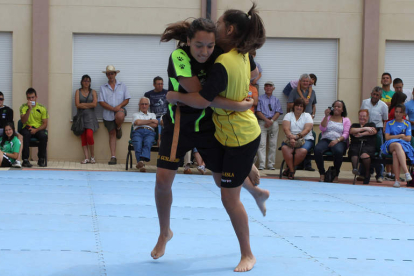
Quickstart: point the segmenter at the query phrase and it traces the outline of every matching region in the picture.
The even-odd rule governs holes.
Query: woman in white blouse
[[[283,173],[284,176],[288,176],[289,179],[294,179],[294,167],[302,162],[305,158],[308,152],[312,148],[314,144],[313,142],[314,138],[311,131],[313,126],[313,122],[312,118],[310,114],[304,112],[305,103],[304,103],[303,99],[299,98],[294,101],[293,107],[293,111],[285,115],[283,121],[282,126],[289,143],[287,144],[287,140],[282,143],[282,153],[288,167]],[[303,138],[306,142],[300,147],[294,148],[298,140]],[[295,148],[295,156],[293,161],[293,154]]]

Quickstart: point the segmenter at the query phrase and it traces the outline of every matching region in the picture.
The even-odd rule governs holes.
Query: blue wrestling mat
[[[149,256],[158,238],[158,222],[154,199],[155,175],[147,173],[64,171],[28,171],[13,170],[0,172],[0,276],[67,276],[119,276],[164,275],[168,276],[213,275],[235,275],[232,271],[240,259],[238,243],[227,214],[222,206],[219,190],[214,184],[211,176],[177,175],[173,187],[172,228],[175,237],[168,243],[166,254],[160,260],[154,260]],[[414,274],[414,189],[361,186],[299,181],[262,179],[261,187],[270,190],[271,196],[267,203],[267,216],[263,218],[252,197],[246,191],[242,191],[242,200],[249,216],[252,249],[257,259],[256,266],[246,275],[274,276],[310,276],[338,275],[349,276],[406,276]]]

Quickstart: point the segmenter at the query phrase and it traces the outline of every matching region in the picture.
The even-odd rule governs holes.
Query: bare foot
[[[259,171],[255,165],[253,164],[252,168],[248,176],[253,184],[254,185],[256,186],[260,184],[260,175]]]
[[[234,272],[245,272],[251,270],[254,266],[256,262],[256,258],[253,256],[251,257],[242,257],[241,260],[237,266],[234,270]]]
[[[160,235],[157,243],[153,250],[152,249],[151,255],[153,259],[157,259],[163,256],[164,255],[167,242],[172,239],[173,235],[173,233],[170,229],[169,232],[168,236],[164,236]]]
[[[255,198],[257,204],[259,208],[263,215],[264,216],[266,216],[266,201],[269,197],[270,196],[270,192],[267,190],[263,190],[262,188],[262,192],[261,195],[257,198]]]

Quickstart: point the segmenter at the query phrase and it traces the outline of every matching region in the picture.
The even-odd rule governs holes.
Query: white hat
[[[121,71],[114,69],[116,68],[112,65],[109,65],[106,67],[106,71],[102,71],[102,73],[106,73],[105,74],[109,72],[114,72],[118,73]]]

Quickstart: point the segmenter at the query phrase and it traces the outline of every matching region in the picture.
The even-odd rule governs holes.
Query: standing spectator
[[[5,99],[4,95],[0,90],[0,137],[3,135],[5,126],[7,122],[13,122],[13,110],[9,107],[5,105],[4,104]]]
[[[330,149],[332,151],[334,160],[334,167],[336,171],[336,175],[333,182],[338,182],[338,178],[343,158],[343,154],[346,152],[351,122],[349,118],[347,118],[347,112],[346,107],[343,101],[337,100],[332,105],[333,108],[325,110],[325,116],[320,125],[320,129],[322,133],[322,138],[315,147],[314,151],[315,159],[320,175],[320,181],[323,182],[325,178],[325,174],[323,154]]]
[[[403,80],[399,78],[395,78],[393,81],[393,87],[395,92],[401,92],[405,94],[406,96],[406,98],[405,103],[406,103],[412,100],[413,98],[412,92],[414,91],[414,88],[413,91],[412,91],[408,89],[403,89],[404,85]]]
[[[108,83],[100,87],[100,91],[98,101],[103,108],[103,116],[104,124],[109,133],[109,143],[111,154],[111,158],[108,164],[113,165],[117,164],[116,153],[116,139],[120,139],[122,136],[122,131],[121,127],[127,113],[125,106],[129,103],[130,95],[125,84],[116,80],[116,76],[120,71],[115,69],[114,65],[108,65],[103,73],[105,73],[108,79]]]
[[[293,90],[289,95],[287,107],[288,112],[293,111],[293,105],[294,101],[298,98],[304,98],[305,106],[305,112],[310,114],[314,121],[316,110],[316,102],[317,104],[316,96],[316,92],[313,88],[312,92],[310,91],[311,77],[307,74],[301,74],[299,81],[300,85],[300,89],[302,93],[302,97],[297,90]],[[307,155],[304,160],[303,165],[299,165],[297,169],[302,169],[309,171],[315,171],[311,164],[311,161]]]
[[[408,117],[408,119],[411,125],[412,136],[414,136],[414,102],[414,90],[413,90],[412,94],[412,99],[409,101],[405,103],[406,113]]]
[[[83,75],[81,81],[81,89],[76,90],[75,99],[75,104],[78,110],[83,110],[82,113],[84,127],[84,131],[81,136],[82,146],[84,153],[85,159],[80,164],[85,164],[89,163],[94,164],[96,163],[94,155],[94,139],[93,134],[99,127],[96,115],[94,110],[97,105],[97,94],[95,90],[91,89],[91,79],[89,75]],[[90,152],[90,160],[89,157],[89,150]]]
[[[380,99],[382,95],[382,88],[378,86],[374,87],[371,93],[371,98],[363,100],[362,104],[360,108],[362,110],[366,109],[369,113],[369,118],[368,122],[374,123],[377,131],[377,135],[380,139],[382,145],[383,143],[383,128],[384,122],[388,121],[388,106]],[[384,168],[383,164],[376,164],[375,167],[376,175],[376,179],[378,183],[383,183],[383,174]],[[357,180],[365,180],[365,173],[364,168],[362,165],[360,168],[360,176],[362,177]]]
[[[266,156],[266,141],[269,137],[269,147],[267,159],[267,168],[271,170],[275,170],[274,166],[276,154],[277,142],[279,127],[277,120],[279,116],[283,113],[279,100],[274,96],[272,94],[275,88],[273,82],[267,81],[264,86],[265,94],[259,97],[259,102],[257,108],[257,116],[259,120],[259,124],[261,129],[261,134],[260,143],[258,151],[259,166],[259,170],[263,170],[265,168]]]
[[[32,167],[32,165],[29,161],[29,152],[30,140],[33,136],[39,140],[38,155],[38,166],[42,167],[46,167],[46,162],[45,162],[48,137],[46,127],[47,129],[49,115],[46,107],[41,104],[37,103],[37,93],[35,89],[29,88],[26,92],[27,102],[20,107],[20,112],[21,120],[23,127],[20,132],[23,137],[23,149],[22,153],[23,159],[23,167]]]
[[[386,103],[388,107],[390,106],[391,102],[391,100],[395,92],[391,90],[390,86],[392,82],[392,78],[390,73],[384,72],[382,75],[381,81],[382,87],[382,95],[381,100]]]
[[[21,147],[21,143],[17,136],[14,126],[13,122],[7,122],[4,128],[4,132],[0,138],[0,167],[11,167],[14,162],[18,157]]]
[[[283,91],[283,94],[287,97],[289,97],[291,91],[296,89],[303,100],[307,100],[306,99],[302,94],[300,84],[300,80],[292,80],[286,85]],[[316,75],[311,73],[310,75],[309,73],[310,78],[309,93],[311,93],[312,89],[313,84],[314,85],[316,86],[317,79]]]
[[[12,109],[4,104],[5,99],[4,95],[0,90],[0,137],[3,135],[6,124],[10,122],[13,123],[13,127],[14,126],[13,115],[14,113]],[[12,165],[14,167],[21,168],[21,165],[19,160],[17,160],[21,158],[22,147],[20,147],[20,150],[18,158],[14,158],[16,159]],[[23,140],[22,136],[18,133],[17,132],[17,136],[20,141],[21,145]]]
[[[249,87],[249,92],[248,97],[253,99],[254,102],[253,103],[252,107],[249,109],[254,113],[255,113],[258,103],[259,96],[258,91],[255,86],[254,86],[250,84]]]
[[[316,110],[316,103],[317,103],[315,90],[312,91],[311,95],[309,95],[310,77],[308,74],[302,74],[300,77],[300,86],[302,93],[303,97],[305,97],[305,112],[311,114],[312,118],[313,119],[314,119]],[[292,109],[294,101],[298,98],[302,98],[296,90],[292,90],[292,91],[289,96],[287,103],[288,103],[287,108],[288,112],[293,111]],[[309,98],[307,97],[310,96]]]
[[[156,117],[155,113],[148,112],[150,101],[147,97],[141,97],[139,104],[139,112],[133,114],[133,124],[132,143],[134,147],[135,154],[137,161],[136,168],[142,172],[146,171],[144,162],[150,161],[151,148],[153,144],[155,137],[155,129],[158,125],[158,121]]]
[[[166,95],[168,92],[167,90],[163,89],[163,79],[158,76],[154,78],[153,83],[154,89],[149,91],[144,94],[144,97],[147,97],[150,101],[150,112],[156,114],[156,117],[158,121],[158,147],[160,142],[161,128],[161,116],[162,116],[167,113],[168,109],[168,103],[166,99]]]
[[[254,86],[255,86],[258,91],[259,89],[259,84],[258,82],[259,80],[262,76],[262,68],[259,63],[255,61],[255,63],[259,73],[256,77],[251,78],[250,83]],[[256,51],[254,50],[249,53],[252,55],[253,59],[256,57]]]

